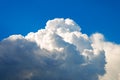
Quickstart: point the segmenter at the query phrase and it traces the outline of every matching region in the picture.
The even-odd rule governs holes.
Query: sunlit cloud
[[[115,44],[111,42],[106,41],[103,34],[99,33],[95,33],[90,36],[81,32],[81,27],[71,19],[67,18],[67,19],[60,18],[56,18],[52,20],[48,20],[46,24],[45,29],[41,29],[36,32],[31,32],[26,35],[27,36],[22,36],[21,34],[17,35],[11,35],[7,38],[3,39],[0,43],[0,79],[3,80],[111,80],[109,79],[119,80],[119,76],[120,72],[119,68],[120,66],[120,57],[119,59],[120,53],[120,45]]]

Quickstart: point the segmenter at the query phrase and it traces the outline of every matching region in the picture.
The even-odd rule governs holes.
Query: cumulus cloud
[[[120,55],[120,45],[107,41],[104,40],[104,36],[102,34],[98,33],[97,34],[93,34],[91,37],[92,41],[93,41],[93,45],[91,46],[95,47],[100,50],[104,50],[105,51],[105,55],[107,64],[106,63],[105,68],[106,74],[104,76],[100,77],[100,80],[112,80],[110,79],[115,80],[120,80],[120,69],[119,71],[120,65],[120,57],[119,59]]]
[[[119,60],[120,52],[120,46],[116,44],[109,42],[105,41],[104,37],[102,34],[98,33],[93,34],[92,36],[88,36],[87,34],[83,34],[79,25],[72,20],[71,19],[55,18],[57,19],[49,20],[46,24],[45,29],[41,29],[36,32],[31,32],[26,35],[27,36],[17,35],[11,35],[10,37],[3,39],[0,43],[0,79],[3,80],[107,80],[112,79],[119,80],[120,73],[119,69],[120,65],[120,58]]]

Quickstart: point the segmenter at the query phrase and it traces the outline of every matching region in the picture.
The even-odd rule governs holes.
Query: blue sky
[[[119,38],[120,30],[120,1],[118,0],[76,0],[0,0],[0,40],[13,34],[20,34],[25,35],[28,33],[33,31],[34,32],[41,28],[44,28],[45,24],[46,24],[47,20],[57,18],[69,18],[73,19],[76,23],[80,25],[82,29],[82,32],[87,34],[90,35],[93,33],[98,32],[104,34],[107,40],[117,43],[120,43],[120,36]]]

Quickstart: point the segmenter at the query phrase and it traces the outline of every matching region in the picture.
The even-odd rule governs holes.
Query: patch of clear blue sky
[[[87,34],[90,35],[93,33],[98,32],[103,33],[107,39],[113,42],[120,43],[120,4],[120,0],[0,0],[0,40],[13,34],[20,34],[25,35],[30,32],[32,31],[35,32],[39,29],[44,27],[47,20],[56,18],[70,18],[74,20],[81,26],[82,30],[82,32]]]

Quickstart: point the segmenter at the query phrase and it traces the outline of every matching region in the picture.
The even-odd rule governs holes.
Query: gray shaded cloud
[[[80,32],[80,28],[74,21],[70,19],[56,18],[57,19],[49,20],[47,23],[45,29],[41,29],[34,33],[33,32],[27,33],[29,34],[25,36],[19,35],[12,35],[9,37],[5,39],[0,42],[0,79],[3,80],[98,80],[100,76],[103,76],[106,72],[105,68],[106,60],[105,51],[104,49],[99,47],[100,46],[96,46],[98,42],[94,43],[95,42],[94,37],[88,37],[87,35]]]

